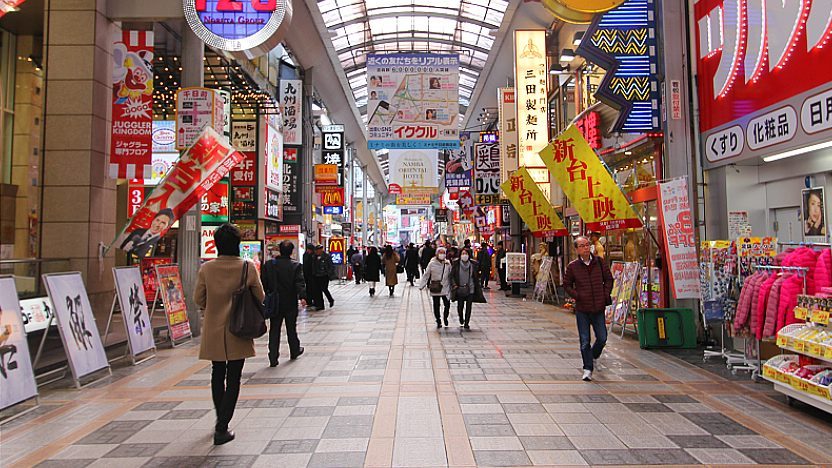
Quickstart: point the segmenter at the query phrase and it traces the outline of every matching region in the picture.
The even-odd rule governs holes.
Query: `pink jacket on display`
[[[767,302],[765,313],[765,319],[763,331],[763,336],[766,337],[774,336],[778,330],[776,329],[778,308],[780,300],[781,290],[783,284],[790,275],[789,274],[785,274],[777,278],[777,279],[772,286]]]
[[[769,294],[773,285],[778,278],[778,274],[770,274],[768,278],[763,282],[760,285],[757,292],[757,300],[756,307],[752,312],[750,328],[752,333],[759,339],[762,339],[763,328],[765,321],[765,314],[767,307],[767,302],[769,298]]]
[[[803,280],[798,274],[794,274],[785,281],[781,287],[780,299],[778,307],[777,331],[790,324],[803,322],[795,318],[793,310],[797,303],[797,296],[803,292]]]
[[[827,248],[821,252],[817,260],[814,275],[815,291],[818,292],[825,288],[832,287],[832,249]]]
[[[757,272],[748,277],[745,281],[741,290],[734,321],[734,329],[738,331],[744,326],[746,325],[751,314],[754,285],[757,281],[762,280],[766,276],[761,272]]]

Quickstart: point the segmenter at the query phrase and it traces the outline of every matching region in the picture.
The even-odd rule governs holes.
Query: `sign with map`
[[[411,149],[415,148],[454,149],[459,148],[458,116],[459,112],[459,54],[442,54],[410,53],[406,54],[367,54],[369,128],[369,149]]]

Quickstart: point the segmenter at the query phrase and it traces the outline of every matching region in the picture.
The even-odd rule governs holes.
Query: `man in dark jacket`
[[[435,250],[431,242],[432,241],[427,241],[422,249],[420,257],[420,266],[423,274],[426,269],[428,264],[435,254]]]
[[[575,311],[584,370],[582,380],[591,381],[596,359],[600,357],[607,340],[607,333],[605,321],[605,307],[611,302],[610,297],[613,286],[613,278],[607,265],[599,258],[591,254],[590,250],[591,242],[586,237],[580,236],[573,241],[579,257],[567,266],[563,281],[564,288],[569,295],[575,299]],[[590,326],[594,330],[596,341],[590,348]]]
[[[506,255],[506,250],[505,252],[503,241],[499,241],[497,244],[496,258],[495,260],[501,285],[500,290],[503,291],[510,290],[511,288],[508,284],[506,278],[506,265],[505,261]]]
[[[491,272],[491,254],[487,244],[483,243],[477,255],[477,261],[479,265],[480,279],[481,285],[483,289],[490,289],[488,285]]]
[[[268,354],[271,368],[278,365],[281,329],[282,321],[286,323],[287,338],[290,350],[290,359],[297,359],[305,350],[300,344],[297,332],[298,300],[302,305],[306,305],[306,288],[302,266],[290,258],[294,249],[294,244],[289,241],[284,241],[279,244],[280,256],[265,263],[261,272],[261,280],[267,296],[267,301],[271,301],[273,315],[270,320],[269,341],[269,350]]]
[[[318,293],[316,299],[319,302],[317,306],[320,311],[325,309],[323,296],[325,295],[329,302],[330,307],[334,307],[334,300],[328,288],[330,279],[334,279],[335,275],[334,265],[329,253],[325,252],[323,245],[316,245],[316,254],[315,281],[318,288]]]
[[[307,310],[316,310],[321,306],[316,299],[319,293],[319,288],[316,283],[315,273],[317,261],[317,258],[315,254],[315,244],[309,243],[303,256],[303,272],[307,287],[307,295],[312,304]]]
[[[419,266],[420,262],[418,252],[413,243],[410,243],[407,248],[404,259],[404,264],[408,282],[413,286],[414,284],[414,278],[419,279]]]

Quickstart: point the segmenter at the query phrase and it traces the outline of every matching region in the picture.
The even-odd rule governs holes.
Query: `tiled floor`
[[[455,303],[448,328],[436,330],[426,295],[406,285],[398,287],[396,297],[368,297],[366,286],[348,284],[334,287],[336,307],[303,315],[299,328],[306,353],[297,361],[282,360],[277,368],[267,367],[265,339],[257,342],[258,357],[245,362],[241,400],[232,423],[238,439],[219,448],[210,444],[214,416],[210,396],[208,363],[196,360],[196,345],[162,350],[158,358],[142,365],[116,368],[112,380],[81,391],[71,390],[66,382],[42,390],[41,408],[0,427],[0,466],[110,467],[155,466],[382,467],[576,465],[654,465],[737,464],[800,465],[832,463],[832,427],[825,421],[771,399],[767,384],[751,385],[732,382],[663,353],[640,350],[634,340],[612,337],[594,383],[579,382],[580,363],[573,317],[567,312],[530,301],[506,298],[492,289],[488,305],[475,305],[471,331],[462,331],[455,322]]]

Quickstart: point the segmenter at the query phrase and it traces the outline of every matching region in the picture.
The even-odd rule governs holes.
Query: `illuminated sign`
[[[324,207],[331,206],[344,206],[344,189],[345,188],[325,185],[316,187],[316,192],[321,195],[321,203]]]
[[[265,213],[265,217],[280,220],[282,220],[282,202],[280,197],[280,193],[267,188],[265,188],[265,198],[264,203]]]
[[[344,211],[344,207],[342,206],[330,206],[326,207],[323,207],[323,214],[330,215],[343,215]]]
[[[600,127],[600,116],[597,112],[589,112],[575,122],[575,125],[587,141],[592,149],[598,149],[602,148],[602,135]]]
[[[253,58],[266,53],[278,45],[288,28],[292,15],[292,5],[290,0],[184,0],[184,15],[189,25],[196,35],[209,46],[232,52],[240,52],[245,58]]]
[[[316,164],[314,167],[314,182],[317,184],[331,184],[338,185],[338,166],[330,164]]]
[[[550,190],[549,172],[538,154],[548,143],[548,114],[547,81],[548,73],[546,59],[546,30],[516,30],[514,37],[514,51],[516,94],[518,150],[519,166],[525,167],[548,199]]]
[[[329,240],[329,251],[333,264],[339,265],[344,263],[345,249],[345,241],[343,237],[331,237]]]

